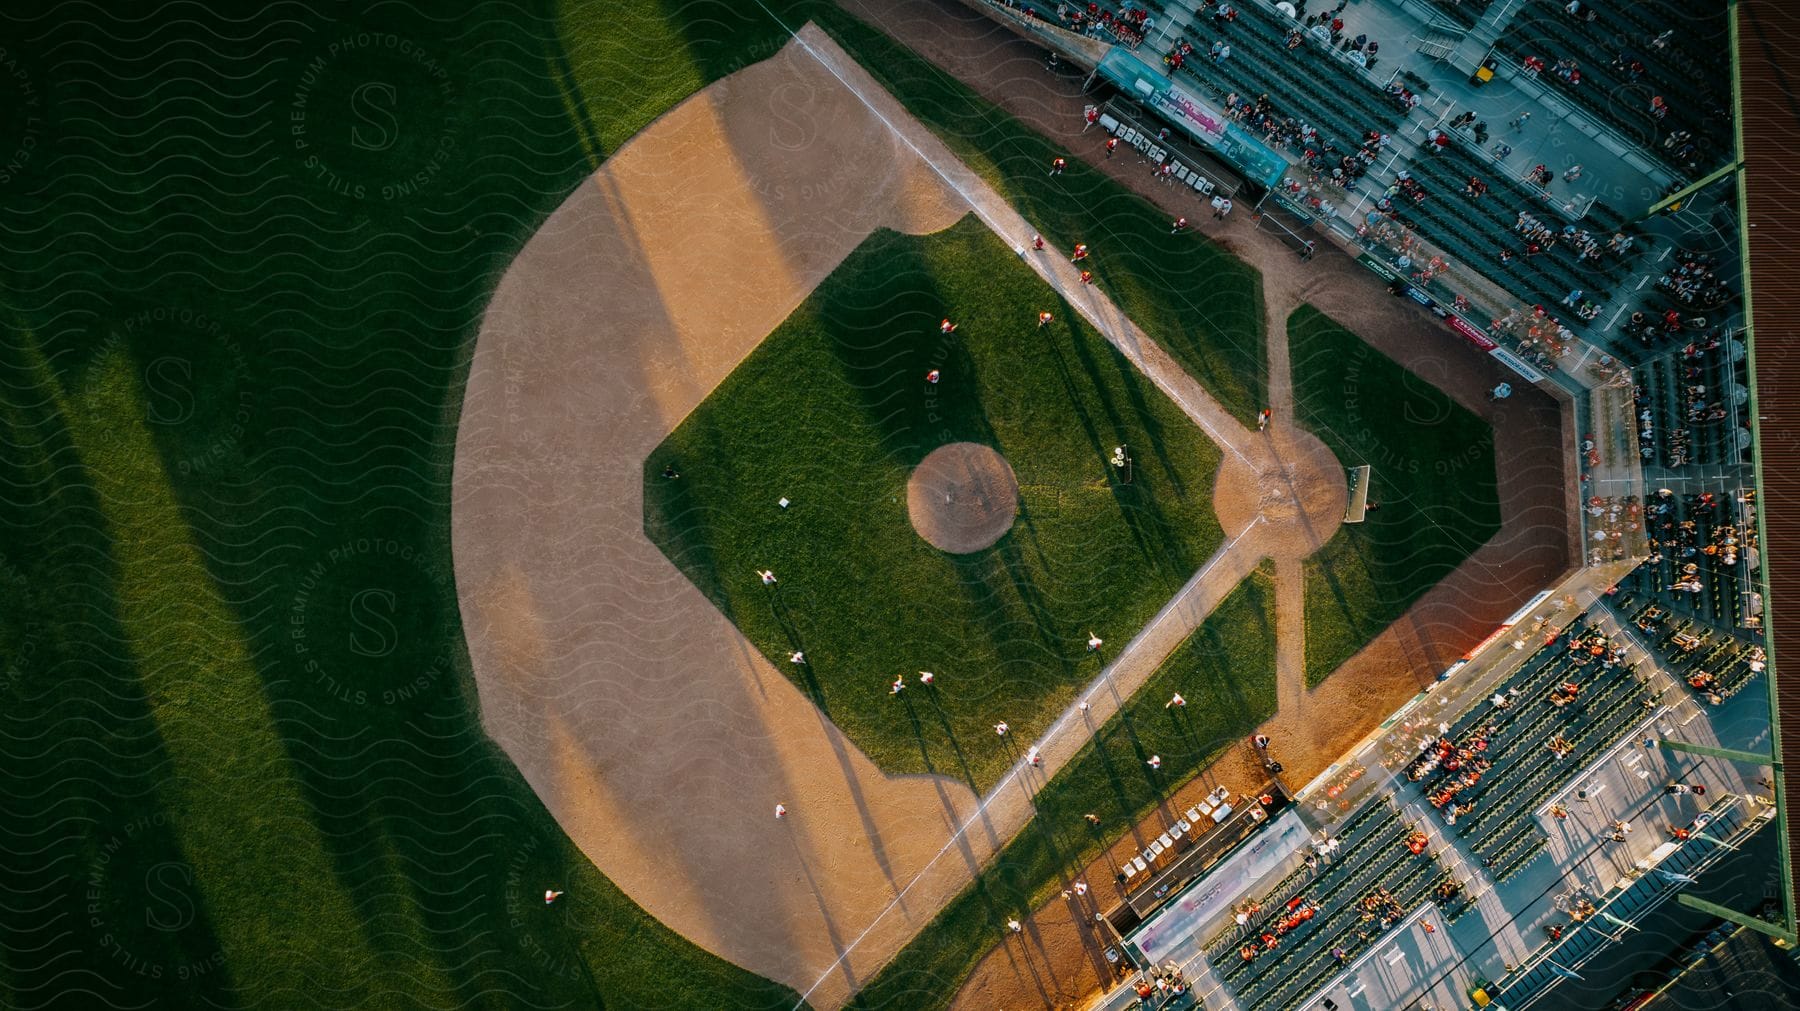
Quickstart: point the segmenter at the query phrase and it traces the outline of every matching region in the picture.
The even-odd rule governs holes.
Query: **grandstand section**
[[[1778,728],[1764,526],[1767,445],[1756,442],[1759,391],[1750,297],[1747,177],[1716,172],[1739,162],[1741,115],[1732,91],[1739,30],[1774,31],[1752,6],[1383,0],[1315,9],[1248,1],[1152,4],[1137,56],[1279,154],[1289,170],[1264,193],[1251,181],[1238,193],[1278,230],[1345,244],[1397,295],[1409,296],[1528,381],[1565,390],[1576,404],[1568,449],[1580,472],[1570,487],[1586,569],[1523,611],[1384,725],[1385,731],[1297,795],[1314,844],[1369,845],[1370,836],[1415,823],[1427,829],[1456,900],[1389,938],[1332,933],[1358,902],[1297,861],[1257,884],[1238,908],[1199,930],[1177,965],[1204,1007],[1452,1006],[1496,1000],[1513,1009],[1542,1003],[1584,963],[1606,964],[1624,930],[1689,900],[1740,845],[1783,818],[1779,750],[1800,728]],[[1393,957],[1409,971],[1385,993],[1357,959]],[[1776,923],[1746,922],[1792,944],[1791,873],[1783,873],[1787,907]],[[1117,81],[1092,93],[1123,110],[1143,85]],[[1395,921],[1418,914],[1412,891],[1399,892]],[[1760,233],[1778,272],[1799,241],[1778,249]],[[1167,900],[1205,891],[1217,870]],[[1117,991],[1096,1006],[1124,1007]]]

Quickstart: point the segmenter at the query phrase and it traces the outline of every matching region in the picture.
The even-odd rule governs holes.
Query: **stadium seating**
[[[1487,12],[1491,4],[1491,0],[1430,0],[1430,2],[1444,14],[1446,19],[1466,28],[1473,27]]]
[[[1657,704],[1658,693],[1648,688],[1632,667],[1618,662],[1617,643],[1583,616],[1572,631],[1537,649],[1497,691],[1509,701],[1505,709],[1485,700],[1468,709],[1444,736],[1427,743],[1407,773],[1475,855],[1498,881],[1507,879],[1543,850],[1544,841],[1535,824],[1535,812],[1545,798],[1569,783],[1583,767],[1644,720]],[[1566,682],[1580,688],[1573,701],[1560,706],[1552,702]],[[1552,747],[1562,745],[1560,757]]]
[[[1414,827],[1407,824],[1388,798],[1372,801],[1350,819],[1338,833],[1339,852],[1316,872],[1303,866],[1275,886],[1258,903],[1259,911],[1242,930],[1233,925],[1207,943],[1208,957],[1247,1011],[1292,1007],[1325,983],[1341,966],[1376,942],[1392,925],[1432,897],[1435,888],[1446,879],[1444,870],[1429,851],[1415,854],[1407,844]],[[1276,934],[1280,923],[1309,906],[1317,911],[1302,924],[1279,935],[1277,946],[1266,950],[1260,939]],[[1243,959],[1238,949],[1249,944],[1261,952],[1252,960]],[[1376,905],[1381,894],[1390,897],[1374,911],[1364,904]]]
[[[1493,168],[1463,147],[1473,141],[1461,135],[1441,154],[1420,153],[1408,166],[1409,174],[1425,189],[1425,200],[1417,203],[1400,194],[1391,199],[1399,219],[1451,255],[1502,283],[1520,298],[1547,306],[1558,306],[1567,294],[1579,288],[1588,300],[1600,303],[1610,297],[1610,289],[1624,278],[1636,256],[1634,252],[1623,256],[1606,253],[1600,262],[1582,261],[1572,241],[1560,241],[1535,257],[1523,254],[1523,238],[1516,232],[1520,211],[1532,213],[1546,225],[1561,232],[1563,223],[1549,211],[1540,190],[1523,180],[1494,174]],[[1612,236],[1617,213],[1607,209],[1576,226],[1603,244]],[[1470,197],[1464,190],[1473,176],[1490,187],[1484,197]],[[1587,325],[1571,308],[1558,318],[1577,330]],[[1503,263],[1498,254],[1503,247],[1515,254]]]
[[[1655,541],[1650,558],[1621,582],[1621,588],[1659,605],[1670,617],[1657,621],[1659,626],[1671,619],[1690,618],[1732,634],[1750,636],[1744,602],[1752,559],[1758,556],[1756,527],[1750,517],[1754,499],[1724,493],[1693,495],[1661,494],[1661,490],[1650,499],[1647,510],[1647,532]]]
[[[1595,3],[1572,17],[1559,0],[1532,0],[1501,37],[1501,50],[1518,62],[1535,57],[1547,67],[1538,77],[1547,86],[1570,99],[1633,142],[1692,178],[1729,159],[1733,144],[1727,85],[1727,25],[1724,5],[1677,4],[1664,0],[1625,4]],[[1577,62],[1581,83],[1572,85],[1553,69],[1560,59]],[[1650,112],[1650,101],[1657,95],[1667,101],[1669,112],[1661,121]],[[1691,135],[1692,151],[1682,143],[1664,143],[1678,130]],[[1642,63],[1642,73],[1634,78],[1629,64]],[[1673,29],[1659,47],[1653,40]],[[1594,20],[1586,21],[1586,9],[1593,12]]]
[[[1207,15],[1199,16],[1187,41],[1195,47],[1179,73],[1203,83],[1214,98],[1234,92],[1249,102],[1266,93],[1271,99],[1277,117],[1289,117],[1312,126],[1339,152],[1355,152],[1365,131],[1375,129],[1390,132],[1398,127],[1402,112],[1377,86],[1330,57],[1318,41],[1307,34],[1300,48],[1289,51],[1283,42],[1289,30],[1298,26],[1252,1],[1236,7],[1239,20],[1229,24]],[[1220,39],[1233,47],[1230,57],[1215,62],[1209,54],[1210,45]]]

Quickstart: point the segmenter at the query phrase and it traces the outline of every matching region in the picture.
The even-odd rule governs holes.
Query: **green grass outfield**
[[[1309,686],[1322,681],[1395,620],[1423,594],[1449,573],[1500,528],[1492,429],[1484,421],[1308,304],[1291,314],[1288,324],[1298,422],[1319,436],[1346,467],[1368,463],[1372,468],[1371,500],[1379,503],[1362,524],[1345,524],[1323,548],[1305,561],[1306,678]]]
[[[927,1009],[947,1007],[978,960],[1006,937],[1006,919],[1027,913],[1055,895],[1122,829],[1149,813],[1161,797],[1202,769],[1225,747],[1244,738],[1276,710],[1273,566],[1266,562],[1234,590],[1083,749],[1036,795],[1037,814],[1019,836],[858,994],[851,1007],[867,1009]],[[1110,881],[1092,881],[1094,899],[1114,894]],[[1178,710],[1163,705],[1178,690],[1190,704]],[[1092,811],[1104,820],[1098,831],[1090,828],[1082,816]],[[1152,772],[1146,762],[1153,753],[1165,760],[1161,770]]]
[[[0,142],[0,474],[0,834],[8,896],[0,913],[0,1007],[791,1008],[797,994],[712,957],[647,917],[577,852],[478,722],[447,545],[452,450],[468,353],[494,283],[537,225],[608,153],[702,83],[774,52],[786,39],[758,5],[722,1],[479,4],[271,5],[216,14],[201,5],[122,9],[29,2],[0,11],[6,56]],[[546,908],[544,887],[568,891]]]
[[[1250,425],[1267,400],[1266,345],[1260,274],[1252,267],[1195,233],[1171,234],[1169,216],[1079,159],[1071,158],[1064,174],[1048,176],[1050,160],[1068,151],[1014,119],[961,83],[880,32],[835,9],[821,12],[816,20],[927,127],[1061,251],[1085,241],[1094,252],[1087,265],[1110,297],[1240,421]]]
[[[772,662],[807,690],[837,726],[886,771],[954,774],[981,793],[1005,772],[1013,753],[990,729],[1004,719],[1026,740],[1040,733],[1101,668],[1085,644],[1091,629],[1122,646],[1176,593],[1223,541],[1211,504],[1220,452],[1203,433],[972,214],[945,231],[923,237],[880,231],[866,241],[651,454],[644,467],[646,532]],[[991,446],[1005,455],[1020,483],[1019,513],[1010,532],[989,549],[951,556],[921,539],[908,517],[906,483],[915,465],[933,449],[965,440]],[[1134,481],[1121,482],[1107,458],[1121,442],[1133,448]],[[901,673],[914,687],[896,700],[888,683]],[[781,580],[773,593],[757,577],[766,566]],[[921,669],[938,675],[931,690],[915,683]],[[937,325],[947,315],[960,327],[947,338]],[[670,461],[680,469],[678,481],[659,476]],[[1035,323],[1043,309],[1056,315],[1047,328]],[[806,651],[806,666],[788,662],[795,649]]]

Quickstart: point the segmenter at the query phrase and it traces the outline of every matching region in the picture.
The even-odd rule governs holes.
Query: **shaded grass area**
[[[645,531],[775,665],[787,673],[878,765],[891,772],[939,772],[965,780],[979,793],[998,779],[1014,756],[990,727],[1006,719],[1024,739],[1040,733],[1100,667],[1085,643],[1091,630],[1122,643],[1146,623],[1223,541],[1210,501],[1220,453],[1181,411],[1069,308],[1020,258],[971,215],[939,234],[915,237],[884,230],[869,238],[647,458],[645,470]],[[989,445],[1007,457],[1020,484],[1019,512],[1011,531],[989,549],[953,556],[923,541],[909,519],[906,486],[911,471],[928,452],[955,441]],[[1107,458],[1120,443],[1133,447],[1133,481],[1124,484]],[[912,687],[896,700],[888,684],[903,673]],[[939,676],[930,691],[916,683],[921,669]],[[945,316],[959,323],[951,337],[938,332]],[[767,567],[780,581],[771,589],[757,575]],[[1036,314],[1047,309],[1056,321],[1039,328]]]
[[[1221,749],[1250,732],[1276,710],[1273,564],[1266,562],[1231,593],[1122,708],[1095,731],[1094,739],[1036,795],[1037,814],[1001,854],[856,996],[852,1008],[940,1008],[948,1006],[975,963],[1007,937],[1006,919],[1028,913],[1068,886],[1085,863],[1095,858],[1112,836],[1148,813],[1165,796],[1207,765]],[[1169,709],[1163,704],[1177,691],[1189,702],[1185,708]],[[1154,753],[1164,760],[1160,771],[1151,770],[1146,761]],[[1092,882],[1095,897],[1111,890],[1106,882]],[[1094,812],[1103,823],[1092,829],[1083,817]]]
[[[1259,272],[1196,233],[1172,234],[1168,215],[1085,163],[1071,158],[1064,174],[1049,177],[1050,160],[1068,152],[999,109],[968,87],[877,30],[836,9],[819,12],[816,20],[970,168],[983,178],[1056,248],[1069,251],[1077,241],[1088,244],[1093,254],[1087,264],[1110,297],[1238,419],[1249,425],[1266,402],[1267,380],[1264,319]]]
[[[0,830],[13,896],[0,915],[0,1006],[791,1008],[798,995],[707,954],[647,916],[579,854],[480,725],[447,547],[451,454],[469,349],[494,281],[541,221],[610,151],[698,85],[778,48],[785,36],[761,8],[713,0],[586,4],[528,1],[445,10],[403,3],[325,9],[284,4],[228,17],[191,4],[153,13],[13,3],[0,16],[37,98],[39,120],[9,117],[0,148],[32,152],[0,182],[0,376],[0,766]],[[775,3],[800,18],[809,4]]]
[[[1371,465],[1370,501],[1378,504],[1362,524],[1347,524],[1305,564],[1306,678],[1309,686],[1320,683],[1500,529],[1492,428],[1484,421],[1310,305],[1302,305],[1287,321],[1299,424],[1317,434],[1346,466]]]

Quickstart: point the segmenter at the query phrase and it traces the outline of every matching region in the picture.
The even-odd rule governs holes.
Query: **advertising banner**
[[[1100,75],[1127,93],[1136,96],[1242,172],[1247,179],[1271,188],[1278,184],[1287,169],[1287,162],[1282,156],[1230,120],[1219,107],[1172,81],[1164,71],[1156,68],[1121,47],[1113,47],[1101,61],[1098,68]]]
[[[1499,346],[1482,331],[1459,317],[1451,316],[1449,320],[1450,327],[1470,343],[1485,351],[1493,351]]]
[[[1539,370],[1513,353],[1503,348],[1496,347],[1489,353],[1495,358],[1517,373],[1522,377],[1534,383],[1544,381],[1547,377]]]
[[[1185,944],[1193,934],[1227,911],[1232,904],[1258,881],[1276,870],[1308,841],[1309,832],[1292,809],[1280,816],[1249,843],[1203,877],[1199,883],[1181,895],[1169,906],[1152,917],[1130,940],[1151,961],[1158,962]]]

